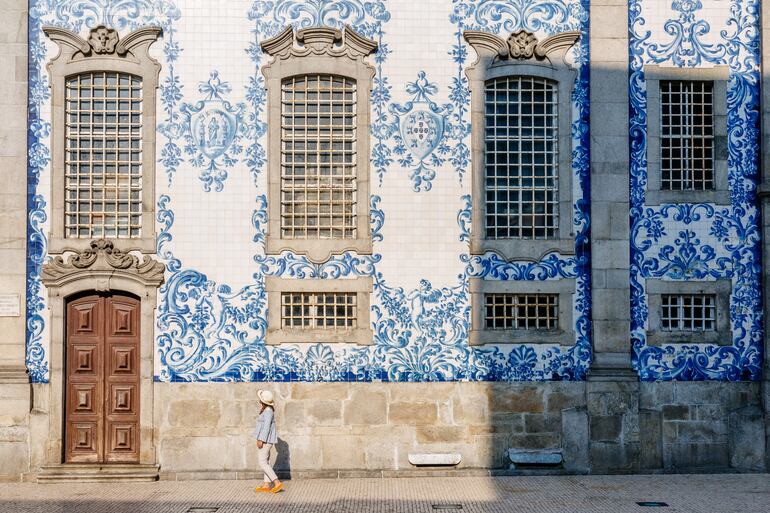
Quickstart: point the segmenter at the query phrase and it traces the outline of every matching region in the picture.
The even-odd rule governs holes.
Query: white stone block
[[[407,458],[411,464],[417,466],[440,466],[438,465],[454,466],[459,464],[462,458],[461,454],[457,453],[410,453]]]

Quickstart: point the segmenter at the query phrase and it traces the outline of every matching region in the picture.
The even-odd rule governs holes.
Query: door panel
[[[70,302],[67,311],[67,377],[65,441],[66,447],[65,461],[94,463],[103,461],[103,448],[101,433],[103,429],[103,303],[98,296],[89,296]]]
[[[129,297],[117,296],[110,297],[88,296],[69,302],[67,310],[67,379],[65,405],[65,462],[138,462],[139,400],[139,301]]]
[[[108,393],[105,415],[105,433],[107,437],[106,443],[105,462],[129,462],[138,461],[139,395],[139,302],[129,297],[112,296],[105,299],[106,323],[105,345],[107,352],[105,375],[105,382]]]

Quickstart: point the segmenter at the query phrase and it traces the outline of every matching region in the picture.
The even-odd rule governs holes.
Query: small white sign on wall
[[[17,294],[0,294],[0,317],[16,317],[20,316],[20,296]]]

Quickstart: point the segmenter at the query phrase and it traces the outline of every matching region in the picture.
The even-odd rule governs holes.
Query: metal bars
[[[485,308],[485,328],[491,330],[532,329],[545,330],[552,330],[558,328],[558,294],[516,294],[504,293],[502,294],[484,294]]]
[[[666,331],[716,331],[716,296],[704,294],[663,294],[661,300],[661,328]]]
[[[123,73],[107,72],[89,72],[66,78],[65,115],[65,236],[69,238],[136,238],[141,236],[142,182],[142,82],[140,77]]]
[[[349,78],[323,74],[314,74],[293,77],[282,81],[281,192],[281,230],[283,238],[304,239],[356,239],[356,81]]]
[[[281,296],[282,318],[282,326],[290,328],[317,328],[328,329],[356,327],[357,311],[357,293],[352,293],[283,292]]]
[[[523,76],[510,76],[487,81],[485,95],[486,126],[485,131],[485,234],[488,239],[518,238],[541,239],[555,236],[558,228],[558,95],[556,83],[543,78]]]
[[[714,189],[714,138],[713,83],[709,81],[660,81],[661,110],[661,187],[665,190],[707,190]]]

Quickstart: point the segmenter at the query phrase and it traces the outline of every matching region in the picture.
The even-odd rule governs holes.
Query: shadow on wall
[[[279,438],[275,446],[275,450],[277,453],[275,461],[273,465],[276,472],[281,479],[291,479],[291,453],[289,445],[283,438]]]

